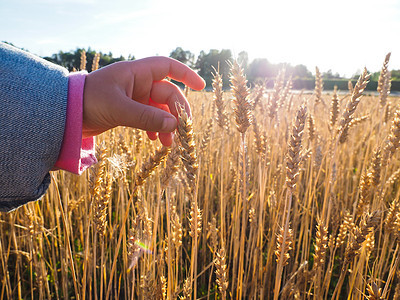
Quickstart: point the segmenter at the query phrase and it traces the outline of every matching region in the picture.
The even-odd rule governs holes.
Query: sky
[[[353,76],[365,67],[372,72],[380,71],[386,53],[392,52],[389,69],[400,69],[400,0],[266,0],[262,1],[208,0],[199,1],[183,0],[31,0],[0,0],[0,41],[7,41],[41,56],[48,56],[61,50],[66,51],[90,47],[95,50],[107,53],[111,51],[114,56],[122,55],[126,57],[131,54],[138,58],[156,55],[168,56],[177,46],[190,51],[197,56],[201,50],[207,52],[211,49],[231,49],[235,57],[242,51],[248,52],[250,61],[256,58],[266,58],[272,63],[304,64],[313,74],[317,65],[322,72],[330,70],[343,76]]]

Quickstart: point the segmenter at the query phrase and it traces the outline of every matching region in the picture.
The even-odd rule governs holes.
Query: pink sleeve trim
[[[68,97],[66,119],[65,131],[60,153],[57,161],[55,165],[55,169],[61,169],[80,175],[90,166],[97,162],[95,155],[94,137],[82,139],[83,98],[84,86],[87,73],[88,72],[82,71],[69,74]]]

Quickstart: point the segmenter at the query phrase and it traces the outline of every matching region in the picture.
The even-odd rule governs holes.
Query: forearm
[[[28,202],[39,199],[46,191],[50,182],[49,170],[53,167],[57,159],[63,139],[66,113],[68,86],[68,73],[66,69],[57,66],[37,57],[4,44],[0,42],[0,179],[0,211],[8,211]]]

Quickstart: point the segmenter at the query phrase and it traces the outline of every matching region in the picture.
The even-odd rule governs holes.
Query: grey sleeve
[[[68,74],[67,70],[28,53],[17,49],[6,44],[0,42],[0,211],[10,211],[30,201],[36,200],[42,197],[51,182],[49,172],[54,165],[58,157],[64,133],[68,90]]]

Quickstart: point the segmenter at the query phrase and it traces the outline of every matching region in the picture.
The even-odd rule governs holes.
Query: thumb
[[[141,129],[147,131],[168,133],[174,131],[177,125],[177,120],[173,115],[161,109],[135,101],[127,97],[114,106],[113,114],[114,114],[113,118],[115,121],[117,126],[120,125]]]

